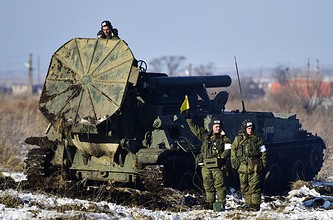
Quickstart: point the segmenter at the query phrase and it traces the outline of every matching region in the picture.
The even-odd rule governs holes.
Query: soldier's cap
[[[110,21],[106,20],[101,23],[101,27],[109,26],[107,27],[112,28],[112,25]]]
[[[218,118],[213,118],[211,122],[211,124],[212,126],[216,124],[218,124],[222,125],[224,123]]]
[[[251,128],[255,129],[255,125],[253,123],[250,119],[247,119],[242,122],[242,127],[240,128],[245,129],[249,127],[253,127]]]
[[[251,122],[247,122],[245,127],[247,128],[248,127],[253,127],[253,123],[250,121]]]

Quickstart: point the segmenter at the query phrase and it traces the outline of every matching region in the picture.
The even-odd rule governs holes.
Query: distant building
[[[0,85],[0,93],[3,94],[11,94],[12,93],[12,89],[11,86],[7,85]]]
[[[41,94],[43,89],[43,85],[33,85],[32,90],[33,90],[33,94],[38,95],[36,94],[40,95]]]
[[[263,86],[263,84],[260,84],[256,82],[251,78],[243,78],[242,81],[243,98],[251,100],[261,98],[265,96],[265,92]]]
[[[12,94],[17,95],[25,94],[33,92],[28,90],[30,90],[30,89],[28,85],[26,84],[12,84],[11,87],[12,90]]]
[[[319,94],[315,94],[315,95],[320,97],[327,98],[331,97],[332,93],[332,82],[324,81],[318,82],[318,81],[303,79],[297,79],[293,80],[289,80],[288,83],[290,86],[296,89],[301,92],[301,93],[304,97],[308,96],[311,91],[311,90]],[[279,82],[274,82],[270,84],[270,93],[273,94],[278,94],[282,92],[284,88],[283,87]],[[317,92],[316,86],[317,86],[321,87],[320,88]]]
[[[8,93],[15,95],[23,95],[32,94],[36,95],[41,94],[43,87],[43,85],[33,85],[32,87],[26,84],[13,84],[9,87],[11,88],[5,92]]]

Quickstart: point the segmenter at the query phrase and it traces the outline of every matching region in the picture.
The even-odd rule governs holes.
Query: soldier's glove
[[[218,158],[218,163],[219,167],[225,167],[226,165],[226,159],[222,158]]]
[[[190,117],[190,113],[189,108],[187,111],[186,109],[183,113],[185,118],[188,119],[192,117]]]

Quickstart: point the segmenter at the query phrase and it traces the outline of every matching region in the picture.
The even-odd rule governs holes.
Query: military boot
[[[213,210],[213,203],[209,202],[205,202],[203,206],[205,210],[206,209],[209,210]]]
[[[240,208],[242,211],[250,211],[250,209],[251,205],[247,204],[242,205]]]
[[[213,210],[216,212],[220,212],[225,210],[225,204],[220,202],[214,202],[213,205]]]
[[[251,204],[250,206],[250,210],[253,211],[259,211],[260,209],[260,204]]]

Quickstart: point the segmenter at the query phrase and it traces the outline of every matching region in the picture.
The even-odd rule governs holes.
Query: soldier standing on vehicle
[[[120,39],[118,35],[118,30],[112,26],[111,22],[107,20],[106,20],[101,23],[101,30],[97,33],[97,37],[99,38],[106,39]]]
[[[231,162],[232,168],[238,172],[240,181],[240,185],[241,191],[245,201],[246,208],[253,211],[257,211],[260,209],[261,197],[260,182],[260,178],[262,171],[266,165],[266,154],[267,154],[263,139],[254,133],[254,126],[253,122],[247,119],[242,122],[241,129],[238,134],[235,138],[232,144],[231,151]]]
[[[226,199],[226,162],[230,157],[231,146],[231,142],[225,134],[221,127],[222,125],[220,119],[216,118],[212,119],[211,126],[212,130],[208,133],[205,129],[198,126],[193,122],[191,118],[188,118],[187,121],[193,134],[199,138],[202,142],[202,146],[201,153],[197,156],[196,161],[198,165],[200,165],[202,173],[204,187],[206,195],[207,208],[212,209],[215,211],[220,211],[225,209]]]

